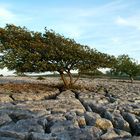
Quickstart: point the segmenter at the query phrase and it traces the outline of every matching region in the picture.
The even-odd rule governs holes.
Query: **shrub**
[[[45,78],[41,76],[37,77],[37,80],[45,80]]]

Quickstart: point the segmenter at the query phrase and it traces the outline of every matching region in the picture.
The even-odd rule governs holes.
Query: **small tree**
[[[78,70],[79,66],[82,65],[83,61],[86,56],[86,51],[84,47],[73,40],[60,35],[51,30],[50,31],[46,29],[44,34],[43,35],[40,33],[36,32],[32,32],[28,30],[24,27],[23,28],[12,25],[7,24],[5,28],[0,28],[0,33],[1,51],[3,54],[1,57],[1,65],[2,67],[6,67],[10,70],[16,70],[17,73],[32,72],[36,72],[55,71],[59,72],[63,81],[65,86],[72,86],[78,79],[78,78],[74,82],[72,77],[71,70]],[[69,83],[65,77],[66,72],[69,77]]]
[[[81,73],[86,70],[86,71],[91,70],[89,71],[94,71],[98,69],[96,68],[100,68],[111,67],[114,59],[114,57],[97,51],[98,50],[92,49],[91,50],[88,46],[84,46],[75,42],[74,40],[67,38],[59,34],[58,34],[51,30],[52,31],[50,31],[46,29],[44,36],[45,41],[48,46],[48,54],[46,55],[48,62],[48,69],[51,71],[56,71],[60,73],[61,77],[64,82],[65,86],[72,86],[78,79]],[[78,77],[74,82],[72,75],[71,70],[77,70],[79,75]],[[67,74],[70,80],[69,79],[69,83],[65,77],[65,73]]]
[[[1,51],[3,54],[1,57],[1,66],[6,67],[11,70],[16,70],[17,73],[32,72],[41,72],[50,71],[54,72],[55,71],[59,72],[60,75],[66,87],[71,87],[78,79],[80,75],[80,72],[84,70],[96,70],[97,68],[104,67],[109,67],[112,65],[111,62],[113,57],[99,52],[97,50],[91,49],[87,46],[85,46],[75,42],[73,39],[66,38],[63,36],[54,32],[53,30],[47,30],[45,27],[45,32],[44,34],[37,32],[32,32],[28,30],[24,27],[23,28],[15,26],[16,25],[9,25],[7,24],[5,28],[0,28],[0,39]],[[75,80],[74,81],[71,71],[75,70],[79,71],[79,75],[77,79]],[[66,73],[69,78],[69,81],[65,76]]]
[[[115,73],[119,73],[117,74],[121,75],[125,74],[128,75],[132,83],[133,82],[134,77],[139,75],[140,73],[140,65],[136,63],[134,59],[131,58],[127,55],[120,55],[119,57],[118,55],[117,62],[116,64],[115,64],[112,72]]]
[[[66,38],[63,36],[54,32],[53,30],[49,30],[45,29],[44,39],[46,43],[48,46],[48,52],[45,59],[47,59],[48,64],[48,70],[51,71],[58,71],[66,87],[71,87],[79,78],[80,74],[79,74],[77,79],[73,81],[73,77],[71,71],[74,70],[79,70],[82,65],[83,67],[85,59],[88,55],[88,53],[85,46],[83,46],[77,43],[72,39]],[[69,82],[65,77],[65,73],[69,78]]]

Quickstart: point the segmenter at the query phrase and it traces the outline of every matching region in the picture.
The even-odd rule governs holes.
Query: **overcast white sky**
[[[11,23],[16,25],[25,26],[30,30],[39,31],[43,32],[45,27],[52,29],[59,33],[64,35],[67,37],[74,38],[78,42],[82,44],[87,45],[98,50],[102,52],[108,53],[117,56],[121,54],[127,54],[131,57],[139,61],[140,64],[140,0],[72,0],[68,1],[64,0],[0,0],[0,27],[4,27],[6,23]],[[1,73],[5,73],[5,70],[0,72]]]

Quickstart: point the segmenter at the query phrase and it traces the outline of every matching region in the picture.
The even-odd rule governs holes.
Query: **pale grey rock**
[[[108,111],[105,111],[104,116],[103,117],[111,121],[112,122],[113,122],[113,118],[114,118],[113,114]]]
[[[93,134],[95,138],[100,139],[101,135],[103,135],[103,131],[101,129],[94,126],[92,126],[92,128]]]
[[[95,104],[91,103],[93,104],[90,104],[90,106],[93,112],[95,112],[101,115],[102,116],[104,116],[104,114],[106,111],[105,107],[101,105]]]
[[[112,129],[110,129],[106,132],[108,133],[106,133],[101,136],[101,140],[113,140],[114,138],[114,140],[120,137],[118,136],[120,135],[116,134],[116,132]]]
[[[136,115],[140,116],[140,105],[139,108],[134,109],[136,108],[134,108],[131,110],[129,112]]]
[[[16,108],[12,108],[12,109],[9,108],[7,109],[0,110],[0,113],[4,114],[3,113],[8,115],[12,120],[12,121],[16,122],[22,119],[27,119],[34,118],[36,115],[37,114],[28,110],[20,109]]]
[[[94,92],[90,92],[88,91],[82,92],[80,91],[78,95],[78,96],[80,100],[83,99],[92,99],[93,101],[95,94]]]
[[[122,118],[120,117],[115,117],[113,121],[113,124],[115,128],[129,132],[131,131],[130,128],[129,123]]]
[[[86,121],[84,116],[77,116],[77,121],[80,128],[84,128],[86,125]]]
[[[45,103],[49,101],[48,100],[43,100],[39,101],[29,101],[21,102],[16,105],[18,109],[23,110],[28,110],[30,112],[35,113],[35,116],[38,117],[46,115],[49,115],[51,112],[49,108],[49,104],[48,107],[48,109],[46,109],[46,104],[48,103]],[[56,103],[58,102],[54,100],[54,103]],[[50,100],[49,100],[51,103],[52,103]]]
[[[45,134],[41,133],[31,132],[28,137],[29,140],[60,140],[58,138],[54,136],[55,137],[51,136],[51,134]]]
[[[27,119],[25,120],[20,120],[14,124],[15,123],[8,125],[6,125],[0,128],[0,130],[4,131],[9,130],[7,131],[21,132],[19,133],[30,132],[35,132],[44,133],[43,125],[42,127],[39,123],[38,125],[38,120],[36,119]]]
[[[85,112],[85,114],[84,114],[87,125],[94,126],[96,122],[97,118],[101,118],[99,114],[92,112]]]
[[[51,114],[65,114],[67,111],[67,109],[65,108],[56,107],[58,108],[53,108],[51,112]]]
[[[93,139],[93,140],[100,136],[102,133],[102,131],[98,128],[96,128],[96,129],[91,126],[92,127],[89,127],[85,126],[85,127],[80,129],[79,126],[79,125],[76,120],[72,120],[74,121],[69,121],[69,124],[68,121],[65,121],[65,123],[63,122],[57,122],[49,129],[51,129],[51,133],[55,136],[56,136],[62,140],[70,140],[77,139],[75,140],[79,139],[77,140],[84,139],[82,140],[86,139],[84,140],[90,139],[88,140]]]
[[[53,133],[51,134],[55,136],[59,139],[57,140],[72,140],[70,134],[69,136],[69,131],[65,131],[64,129],[64,131],[57,133]]]
[[[97,140],[97,138],[95,138],[94,134],[93,136],[93,132],[92,129],[88,128],[83,128],[81,129],[75,129],[71,131],[68,131],[68,132],[70,139],[71,140]],[[67,140],[67,139],[68,138],[64,139]]]
[[[11,108],[15,107],[15,104],[14,106],[12,102],[7,102],[3,103],[5,102],[0,102],[0,113],[2,109],[3,110],[6,109],[10,107]]]
[[[62,108],[66,108],[67,112],[69,111],[73,111],[78,113],[82,113],[81,114],[85,112],[85,109],[81,103],[78,99],[74,99],[70,98],[72,99],[63,99],[59,100],[59,104],[58,102],[57,106]]]
[[[66,91],[61,92],[61,94],[57,96],[57,99],[61,99],[70,98],[75,98],[75,93],[70,90],[66,90]]]
[[[122,115],[127,122],[129,123],[131,128],[134,129],[137,122],[138,123],[139,122],[135,115],[133,114],[124,112],[123,114],[122,112]]]
[[[95,126],[103,130],[106,130],[114,128],[113,127],[112,123],[110,123],[112,122],[108,120],[103,118],[97,118],[95,124]]]
[[[75,112],[66,112],[65,116],[67,120],[69,120],[76,119],[76,115],[77,116]]]
[[[14,131],[4,130],[0,130],[0,137],[12,138],[18,140],[26,140],[28,134],[26,133],[21,133]]]
[[[0,140],[21,140],[19,139],[7,137],[0,137]]]
[[[75,120],[71,120],[73,121],[60,121],[56,122],[51,126],[53,127],[50,127],[51,134],[52,133],[56,133],[63,132],[65,129],[65,131],[68,130],[72,130],[78,128],[79,130],[79,126],[77,121]]]
[[[93,111],[91,107],[91,104],[97,104],[96,100],[95,100],[88,98],[82,98],[84,99],[79,99],[80,101],[86,109],[87,109],[89,105],[90,108],[92,112]],[[87,110],[87,111],[88,111],[89,110]]]
[[[4,113],[0,113],[0,126],[10,123],[12,120],[8,115],[9,114]]]
[[[139,84],[132,84],[125,82],[121,82],[110,79],[109,80],[103,79],[81,79],[78,84],[78,85],[86,88],[86,90],[73,91],[69,90],[63,92],[59,94],[59,90],[53,91],[43,92],[42,90],[38,90],[38,92],[31,91],[27,97],[27,92],[17,93],[10,92],[5,94],[0,90],[0,94],[2,98],[0,100],[0,139],[13,140],[33,140],[53,140],[57,139],[62,140],[84,140],[105,139],[129,140],[133,139],[139,140],[140,130],[140,106],[139,104],[140,88]],[[16,77],[15,83],[31,82],[38,83],[46,83],[52,86],[59,82],[59,78],[47,78],[43,81],[38,81],[33,78],[22,78]],[[6,78],[6,82],[10,79],[12,82],[13,77],[11,78]]]
[[[80,113],[84,113],[85,112],[85,108],[84,107],[78,99],[74,98],[69,98],[67,99],[68,98],[64,99],[50,100],[43,101],[27,102],[25,106],[25,108],[30,110],[33,111],[38,110],[47,109],[45,110],[50,111],[55,114],[63,113],[64,115],[67,112],[71,111]],[[24,106],[23,104],[19,105],[23,107]]]
[[[39,118],[37,122],[38,124],[42,126],[45,131],[46,127],[48,124],[47,118]]]
[[[108,104],[109,102],[107,98],[101,98],[103,99],[99,99],[98,98],[97,103],[101,105]]]
[[[65,121],[66,119],[64,115],[62,114],[52,114],[45,116],[47,117],[47,121],[50,122],[54,122],[54,123],[58,121]]]
[[[115,128],[115,132],[120,136],[118,137],[127,138],[129,138],[133,136],[128,132],[122,130],[116,129]]]

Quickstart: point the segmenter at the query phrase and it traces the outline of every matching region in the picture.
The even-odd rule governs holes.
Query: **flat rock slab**
[[[57,113],[62,112],[62,113],[65,112],[63,113],[70,111],[75,111],[83,113],[85,112],[85,109],[79,100],[75,99],[60,99],[56,100],[50,100],[44,101],[32,102],[28,102],[25,104],[20,103],[19,105],[20,107],[23,106],[26,108],[34,110],[32,109],[39,109],[37,110],[45,108],[47,110],[49,110],[55,113],[56,111],[56,113],[59,112]]]

